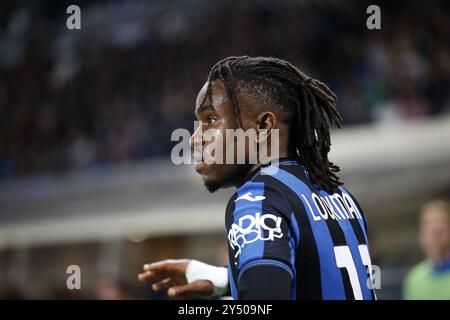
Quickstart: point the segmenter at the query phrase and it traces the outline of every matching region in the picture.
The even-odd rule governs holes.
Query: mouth
[[[201,173],[201,171],[206,165],[206,164],[202,162],[203,163],[198,163],[194,165],[194,169],[199,173]]]
[[[194,164],[194,168],[199,174],[200,172],[200,171],[205,165],[204,161],[203,160],[202,153],[197,150],[194,150],[194,152],[192,156],[193,164]]]

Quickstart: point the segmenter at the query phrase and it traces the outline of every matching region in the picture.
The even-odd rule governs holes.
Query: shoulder
[[[239,208],[253,207],[258,206],[263,211],[269,209],[282,213],[286,212],[287,213],[291,211],[291,207],[284,191],[280,185],[276,183],[275,179],[269,175],[265,175],[259,173],[236,190],[229,200],[227,207],[227,211],[235,211]]]
[[[429,263],[425,260],[416,265],[407,273],[406,280],[407,282],[414,281],[415,281],[424,277],[428,274],[429,268]]]
[[[340,186],[339,189],[344,201],[344,202],[350,210],[356,210],[357,212],[357,216],[363,220],[364,226],[367,232],[368,223],[367,225],[367,220],[363,210],[360,204],[356,198],[346,187]]]
[[[407,274],[405,278],[403,285],[403,298],[408,300],[413,299],[420,299],[424,298],[424,293],[426,296],[426,292],[424,292],[424,284],[426,288],[427,278],[429,274],[429,265],[427,261],[423,261],[413,267]]]

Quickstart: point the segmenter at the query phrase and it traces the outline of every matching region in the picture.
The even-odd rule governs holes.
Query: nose
[[[191,136],[189,140],[189,143],[191,147],[192,148],[196,149],[194,148],[198,147],[204,143],[203,140],[202,134],[201,123]]]

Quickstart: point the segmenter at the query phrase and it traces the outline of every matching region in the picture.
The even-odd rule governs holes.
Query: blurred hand
[[[187,284],[186,273],[187,264],[191,261],[188,259],[181,259],[179,260],[165,260],[149,264],[145,264],[143,267],[144,272],[139,274],[138,277],[139,281],[152,284],[152,289],[155,291],[167,290],[167,294],[171,298],[181,297],[187,295],[197,295],[208,296],[212,295],[214,291],[214,287],[211,281],[207,280],[197,280]]]

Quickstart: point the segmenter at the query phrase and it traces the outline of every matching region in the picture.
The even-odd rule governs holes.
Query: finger
[[[146,271],[150,271],[157,272],[167,271],[168,265],[170,265],[172,263],[167,260],[163,260],[165,261],[153,262],[155,263],[145,264],[142,268]]]
[[[159,273],[155,272],[148,271],[141,273],[138,275],[138,279],[140,282],[144,282],[148,283],[155,282],[159,281],[165,278],[167,278],[167,274],[166,274],[162,272]]]
[[[151,288],[155,291],[161,291],[159,290],[167,289],[176,285],[176,282],[173,280],[175,279],[167,278],[163,280],[153,284]]]
[[[208,280],[198,280],[188,284],[169,288],[167,293],[170,298],[174,298],[184,296],[190,294],[199,295],[203,295],[208,296],[213,294],[214,288],[213,284]]]
[[[172,259],[169,259],[165,260],[143,265],[143,269],[146,271],[164,271],[168,272],[175,271],[182,271],[181,269],[187,264],[189,260],[187,259],[178,259],[176,260]]]

